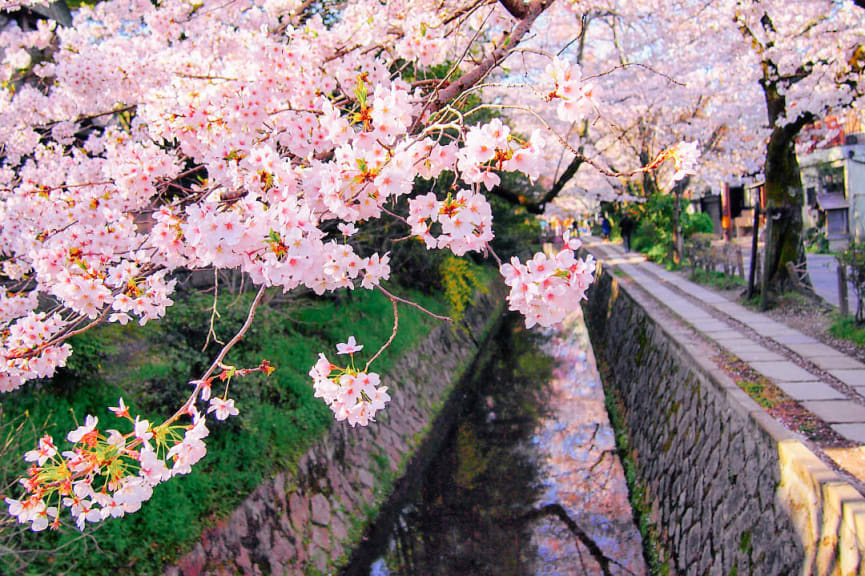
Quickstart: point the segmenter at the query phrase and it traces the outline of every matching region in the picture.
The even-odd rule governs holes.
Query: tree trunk
[[[777,294],[794,288],[797,283],[788,275],[787,262],[800,266],[805,260],[805,254],[802,229],[802,182],[795,150],[795,139],[802,127],[813,119],[810,114],[801,115],[791,123],[779,126],[778,121],[786,111],[785,97],[778,89],[776,83],[764,80],[763,85],[770,123],[773,128],[768,144],[765,165],[766,218],[773,221],[767,227],[765,238],[764,282],[761,297],[761,307],[768,307],[771,292]]]

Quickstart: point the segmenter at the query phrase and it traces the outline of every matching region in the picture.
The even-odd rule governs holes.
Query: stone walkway
[[[865,364],[838,351],[803,333],[727,299],[655,264],[647,261],[641,254],[625,253],[622,246],[584,236],[584,246],[605,265],[613,265],[706,338],[748,364],[808,410],[831,426],[840,435],[859,444],[865,444]],[[763,345],[757,336],[785,348],[804,361],[805,368]],[[718,318],[682,294],[688,295],[727,318],[731,318],[747,328]]]

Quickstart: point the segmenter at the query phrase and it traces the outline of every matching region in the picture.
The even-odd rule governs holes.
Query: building
[[[832,250],[842,250],[848,246],[850,240],[865,241],[865,117],[858,111],[842,121],[832,117],[828,118],[812,130],[804,131],[804,138],[800,139],[798,156],[803,188],[803,226],[806,230],[813,228],[825,235]],[[827,134],[819,139],[815,135],[819,133]]]

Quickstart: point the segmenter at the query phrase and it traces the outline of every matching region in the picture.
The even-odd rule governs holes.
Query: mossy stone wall
[[[711,363],[712,350],[684,326],[675,322],[657,302],[623,280],[602,271],[589,293],[584,309],[593,347],[600,364],[605,367],[607,392],[618,398],[637,465],[639,481],[644,488],[651,518],[667,556],[666,569],[669,574],[739,576],[799,575],[806,563],[805,548],[779,488],[783,482],[778,442],[789,435]]]
[[[301,459],[296,470],[284,471],[257,488],[230,517],[216,521],[204,534],[194,549],[165,571],[167,576],[228,575],[310,575],[335,573],[371,521],[393,485],[424,438],[432,421],[456,383],[462,378],[503,311],[503,297],[500,290],[480,297],[467,312],[463,326],[439,325],[382,379],[390,386],[391,404],[376,422],[367,427],[350,428],[346,423],[334,423],[328,435],[314,445]]]

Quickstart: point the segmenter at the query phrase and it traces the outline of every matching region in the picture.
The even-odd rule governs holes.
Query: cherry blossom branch
[[[451,322],[452,318],[436,314],[428,310],[422,306],[412,301],[406,300],[394,295],[378,284],[376,285],[376,289],[380,290],[384,295],[391,299],[413,307],[430,316],[439,320]]]
[[[389,338],[380,348],[368,361],[365,366],[363,371],[368,372],[371,364],[382,354],[385,349],[391,345],[398,331],[399,321],[397,305],[397,299],[390,297],[392,304],[394,316],[394,322],[392,332]]]
[[[646,64],[638,62],[626,62],[604,71],[593,75],[585,76],[583,80],[589,80],[606,76],[613,73],[613,72],[631,67],[638,67],[664,78],[671,83],[683,87],[687,87],[687,84],[677,80],[669,75],[654,68]]]
[[[219,368],[228,352],[239,342],[249,329],[255,317],[257,308],[267,288],[264,284],[259,289],[251,305],[246,319],[243,325],[227,344],[223,346],[216,358],[202,377],[196,381],[196,387],[181,408],[164,423],[169,424],[175,421],[182,415],[187,413],[191,405],[193,404],[198,393],[215,371]]]
[[[520,42],[523,36],[527,33],[538,16],[551,4],[553,0],[537,0],[528,6],[525,16],[519,20],[516,26],[505,37],[499,46],[473,69],[436,94],[436,103],[440,106],[448,102],[478,82],[503,61],[510,53],[512,48]]]

